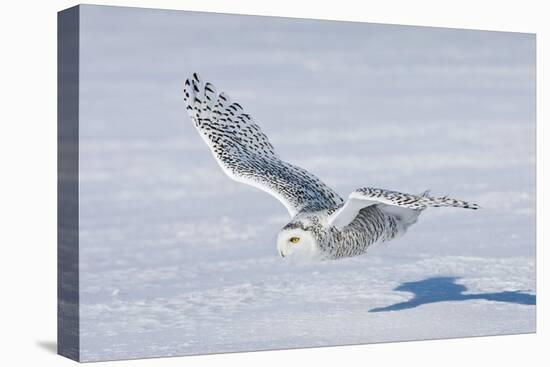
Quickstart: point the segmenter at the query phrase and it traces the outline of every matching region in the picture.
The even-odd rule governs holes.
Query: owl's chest
[[[378,242],[382,242],[392,238],[396,235],[398,227],[396,223],[396,219],[387,215],[376,207],[372,207],[365,210],[361,210],[358,216],[347,226],[341,229],[338,229],[334,227],[330,228],[325,239],[324,250],[330,258],[337,258],[355,256],[364,254],[371,245]]]

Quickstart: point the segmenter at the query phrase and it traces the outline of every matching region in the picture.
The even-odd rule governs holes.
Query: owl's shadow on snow
[[[410,292],[414,294],[413,298],[407,301],[383,307],[373,308],[368,312],[375,312],[396,311],[413,308],[426,304],[439,302],[452,301],[482,300],[513,303],[525,305],[535,305],[537,296],[519,291],[507,291],[495,293],[486,293],[464,294],[468,288],[463,285],[455,283],[459,277],[432,277],[423,280],[403,283],[393,290],[400,291]]]

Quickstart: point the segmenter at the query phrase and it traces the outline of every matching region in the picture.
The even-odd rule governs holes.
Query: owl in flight
[[[185,106],[196,128],[224,172],[233,180],[253,186],[269,193],[285,206],[291,217],[291,221],[282,228],[277,237],[277,250],[282,257],[295,257],[311,259],[335,259],[363,254],[373,244],[388,241],[404,234],[409,226],[415,223],[421,212],[429,207],[455,207],[471,209],[479,209],[478,205],[446,197],[430,197],[427,192],[417,195],[376,188],[360,188],[351,193],[345,202],[337,193],[308,171],[281,159],[267,137],[239,103],[233,102],[226,93],[217,94],[215,87],[210,83],[204,83],[196,72],[185,81],[184,94]]]

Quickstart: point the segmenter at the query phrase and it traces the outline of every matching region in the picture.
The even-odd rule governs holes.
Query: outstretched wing
[[[339,228],[343,228],[353,221],[361,209],[372,205],[376,205],[382,210],[390,214],[402,217],[407,217],[416,218],[418,212],[430,207],[454,207],[472,209],[479,209],[479,205],[446,197],[430,197],[427,192],[420,195],[409,194],[388,190],[373,188],[361,188],[351,193],[344,205],[329,216],[329,223]]]
[[[196,127],[224,172],[234,180],[251,185],[267,192],[282,202],[292,216],[302,211],[312,211],[331,208],[340,205],[343,201],[334,191],[312,174],[301,168],[281,160],[267,137],[244,110],[240,104],[231,102],[230,97],[224,93],[217,94],[214,86],[210,83],[203,84],[199,76],[195,73],[185,81],[184,96],[186,108]]]

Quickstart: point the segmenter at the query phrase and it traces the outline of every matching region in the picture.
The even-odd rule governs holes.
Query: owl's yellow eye
[[[291,237],[289,240],[291,243],[296,244],[300,241],[300,238],[298,237]]]

